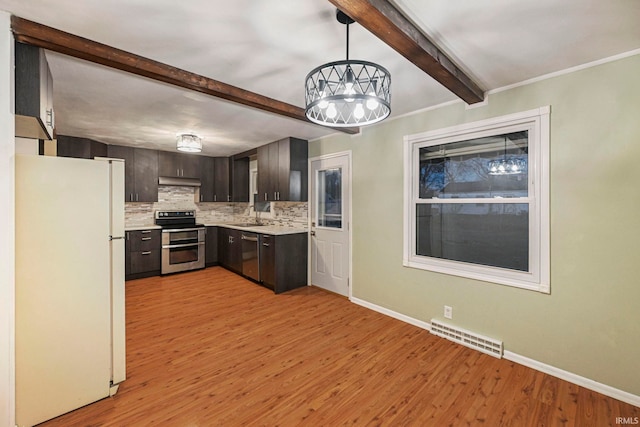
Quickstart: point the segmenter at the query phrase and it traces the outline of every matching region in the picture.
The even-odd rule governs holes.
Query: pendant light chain
[[[348,62],[349,58],[349,23],[347,23],[346,26],[346,59]]]

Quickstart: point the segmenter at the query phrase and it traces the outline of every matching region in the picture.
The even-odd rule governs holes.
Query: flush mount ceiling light
[[[504,151],[503,158],[498,160],[492,160],[488,163],[489,175],[512,175],[521,174],[525,172],[527,168],[527,163],[523,158],[513,157],[507,158],[507,139],[505,136],[504,141]]]
[[[201,138],[194,134],[181,134],[177,136],[177,150],[185,152],[191,152],[193,153],[202,151],[202,145]]]
[[[391,80],[389,72],[383,67],[372,62],[349,59],[349,25],[355,21],[342,12],[338,10],[335,18],[341,23],[346,25],[346,60],[333,62],[322,65],[313,70],[306,76],[305,85],[305,113],[308,119],[317,124],[335,127],[348,127],[356,125],[369,125],[383,120],[390,115],[390,88]]]

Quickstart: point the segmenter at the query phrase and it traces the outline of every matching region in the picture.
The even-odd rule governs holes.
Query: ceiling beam
[[[483,90],[452,61],[394,6],[386,0],[328,0],[336,7],[428,74],[468,104],[478,103],[484,100]]]
[[[313,124],[307,118],[303,108],[271,98],[194,73],[112,47],[15,16],[11,16],[11,25],[14,36],[17,41],[60,53],[176,86],[195,91],[253,108]],[[332,128],[349,134],[355,134],[359,132],[359,127],[350,128]]]

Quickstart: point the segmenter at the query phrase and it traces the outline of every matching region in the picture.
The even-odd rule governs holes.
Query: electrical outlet
[[[445,304],[444,309],[444,317],[448,319],[452,319],[452,307],[450,306],[446,306]]]

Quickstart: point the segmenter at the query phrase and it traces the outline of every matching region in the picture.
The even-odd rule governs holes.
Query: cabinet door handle
[[[133,195],[134,194],[130,193],[129,201],[131,201],[132,203],[133,199]]]
[[[203,200],[203,196],[201,193],[200,198],[201,203]]]
[[[141,252],[141,255],[150,255],[151,253],[151,251],[144,251],[146,252]]]
[[[268,247],[271,245],[268,243],[263,243],[263,246]]]
[[[231,201],[231,197],[229,194],[227,197],[227,201],[230,202]]]
[[[268,197],[267,198],[267,193],[265,192],[264,196],[264,200],[267,201]]]
[[[217,195],[214,195],[214,202],[218,201],[217,200]]]
[[[53,129],[54,125],[54,114],[53,109],[47,109],[46,111],[47,121],[46,125],[52,127]]]
[[[139,196],[136,192],[136,202],[139,201]]]
[[[151,237],[142,237],[141,240],[143,241],[147,241],[151,240]]]

